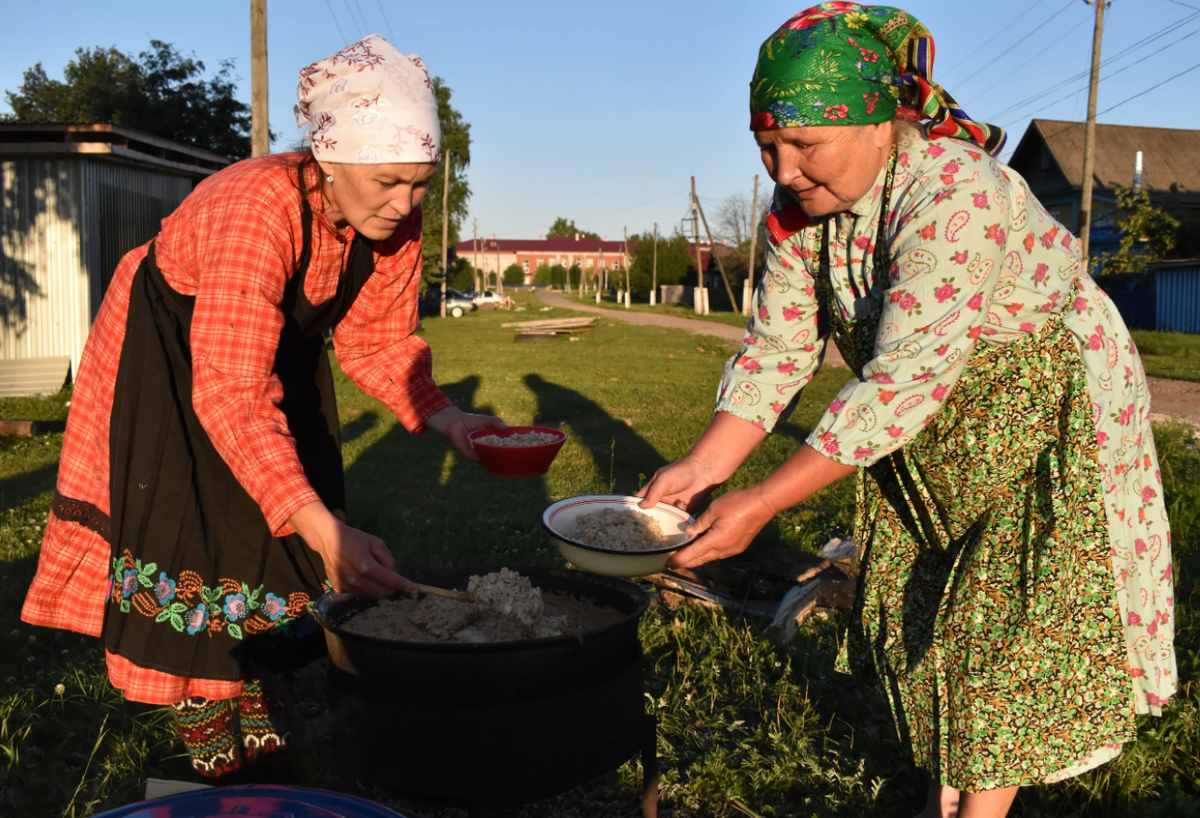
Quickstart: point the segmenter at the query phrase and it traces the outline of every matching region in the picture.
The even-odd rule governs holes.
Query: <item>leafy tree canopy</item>
[[[448,201],[449,219],[448,244],[451,249],[460,241],[460,226],[468,215],[471,192],[466,173],[470,163],[470,125],[451,104],[452,91],[439,76],[432,80],[438,104],[439,119],[442,136],[441,149],[444,163],[449,156],[451,164]],[[442,278],[441,263],[443,213],[443,194],[445,167],[441,164],[422,202],[423,224],[423,289],[431,285],[440,286]]]
[[[695,264],[694,257],[689,253],[690,247],[688,239],[680,234],[667,239],[660,235],[657,244],[657,284],[661,286],[682,283],[689,271],[694,271]],[[648,234],[637,238],[636,249],[631,253],[630,266],[630,289],[635,292],[648,295],[652,289],[654,254],[654,240],[652,235]]]
[[[1118,221],[1118,225],[1123,233],[1118,250],[1113,253],[1106,253],[1094,262],[1102,275],[1141,273],[1148,264],[1168,258],[1175,247],[1180,221],[1152,206],[1146,190],[1135,190],[1127,185],[1116,188],[1116,196],[1119,208],[1124,212],[1124,218]]]
[[[128,127],[235,159],[250,156],[251,109],[234,97],[233,60],[221,60],[219,72],[204,80],[205,64],[197,59],[181,55],[172,44],[151,39],[149,49],[134,58],[112,47],[79,48],[64,68],[62,80],[49,79],[40,62],[25,71],[19,90],[5,92],[15,121],[82,124],[107,123]]]
[[[525,276],[524,269],[519,265],[514,263],[506,267],[503,273],[503,281],[505,285],[519,285],[525,283]]]
[[[596,233],[583,230],[577,227],[573,220],[568,220],[562,217],[558,217],[547,232],[546,238],[573,238],[578,233],[582,237],[599,240],[601,237]]]

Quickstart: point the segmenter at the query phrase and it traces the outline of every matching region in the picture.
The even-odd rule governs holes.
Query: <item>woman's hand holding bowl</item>
[[[471,461],[479,462],[480,458],[469,439],[470,433],[487,428],[502,430],[507,428],[505,421],[498,417],[464,412],[453,405],[436,413],[428,418],[425,425],[447,437],[463,457]]]
[[[674,554],[668,562],[669,568],[692,568],[714,560],[727,558],[743,552],[758,533],[773,517],[776,511],[764,501],[756,487],[748,489],[729,492],[715,499],[693,524],[686,528],[687,533],[701,535],[687,547]]]
[[[657,470],[648,483],[637,492],[636,496],[645,498],[639,505],[643,508],[650,508],[660,502],[664,502],[691,513],[712,491],[722,481],[713,479],[709,469],[700,464],[696,458],[689,456],[661,468]]]

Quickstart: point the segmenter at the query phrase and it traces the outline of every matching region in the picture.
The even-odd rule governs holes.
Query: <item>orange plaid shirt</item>
[[[261,507],[269,527],[278,537],[293,532],[287,521],[300,507],[318,499],[303,471],[279,403],[283,388],[272,370],[283,317],[280,307],[285,287],[303,253],[301,211],[294,173],[301,154],[281,154],[239,162],[202,182],[164,224],[155,242],[156,261],[173,290],[196,298],[190,339],[193,362],[193,404],[198,418],[236,478]],[[426,342],[415,335],[421,264],[421,214],[419,209],[402,222],[391,238],[374,244],[375,271],[335,331],[334,345],[341,368],[365,391],[383,402],[411,432],[419,432],[429,416],[451,405],[432,380],[432,358]],[[149,245],[132,250],[120,263],[89,335],[75,384],[57,483],[58,492],[110,512],[108,439],[113,394],[134,275]],[[51,516],[43,542],[38,571],[21,612],[25,622],[100,636],[110,573],[110,545],[89,529]],[[240,693],[241,684],[180,677],[140,668],[110,654],[110,679],[132,699],[165,705],[190,696],[224,699]],[[316,306],[332,298],[345,268],[354,230],[339,234],[323,213],[320,193],[309,196],[314,217],[305,295]]]

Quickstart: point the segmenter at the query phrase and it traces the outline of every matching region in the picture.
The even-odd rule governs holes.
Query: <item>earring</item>
[[[332,174],[328,174],[326,178],[328,183],[332,184],[333,182],[334,184],[334,178]]]

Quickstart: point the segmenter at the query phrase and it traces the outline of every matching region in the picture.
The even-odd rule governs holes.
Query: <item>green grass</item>
[[[577,292],[565,294],[559,293],[573,302],[593,307],[598,306],[616,311],[644,312],[718,323],[744,328],[748,321],[748,316],[744,316],[739,313],[717,311],[713,311],[706,315],[697,315],[690,304],[658,304],[652,307],[647,303],[632,303],[627,309],[622,302],[618,303],[615,294],[604,294],[599,305],[595,304],[595,292],[590,292],[580,298]]]
[[[679,331],[604,322],[582,339],[519,343],[500,324],[514,319],[511,313],[481,312],[462,319],[425,319],[423,332],[434,348],[437,380],[461,406],[500,413],[511,423],[563,424],[571,436],[548,474],[540,480],[501,480],[456,457],[445,440],[433,434],[410,437],[383,407],[338,375],[351,522],[386,538],[403,568],[446,565],[561,565],[539,527],[540,512],[554,499],[588,491],[632,491],[658,467],[682,455],[706,425],[727,344]],[[763,816],[866,816],[909,818],[925,787],[893,733],[885,699],[869,680],[831,672],[843,623],[836,617],[810,619],[799,640],[785,651],[761,639],[758,624],[688,606],[659,605],[643,620],[642,639],[648,655],[647,705],[659,714],[664,816],[731,816],[743,807]],[[146,777],[190,778],[188,766],[161,710],[125,704],[107,684],[98,640],[19,624],[19,606],[33,572],[62,435],[1,439],[0,461],[0,815],[85,816],[138,799]],[[1019,816],[1181,816],[1200,812],[1200,640],[1196,578],[1200,576],[1200,460],[1191,431],[1182,425],[1159,425],[1157,431],[1177,556],[1177,644],[1183,689],[1162,720],[1144,719],[1142,738],[1118,762],[1061,786],[1023,791],[1013,814]],[[782,515],[761,534],[753,550],[816,548],[830,537],[851,533],[853,486],[843,482]],[[630,763],[619,772],[568,795],[505,815],[593,818],[636,814],[638,765]],[[789,456],[842,384],[845,372],[827,371],[815,379],[795,416],[760,448],[729,484],[734,488],[755,482]],[[323,673],[319,665],[298,675],[304,717],[294,744],[303,758],[302,782],[323,787],[330,783]],[[410,811],[431,815],[463,816],[418,805]],[[374,793],[404,811],[410,806]]]
[[[1150,376],[1200,382],[1200,335],[1177,333],[1142,331],[1131,331],[1138,348],[1146,373]]]

